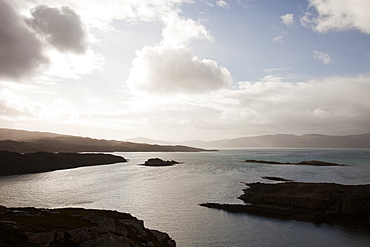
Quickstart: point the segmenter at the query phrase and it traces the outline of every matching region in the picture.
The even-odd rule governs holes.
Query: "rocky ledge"
[[[157,158],[150,158],[152,159],[148,159],[144,164],[141,165],[148,166],[172,166],[176,164],[179,164],[179,162],[173,160],[169,161],[170,160],[165,161],[161,159]]]
[[[280,177],[270,176],[262,176],[261,178],[263,179],[275,181],[285,182],[290,181],[294,181],[292,180]]]
[[[246,184],[248,187],[244,190],[244,194],[238,198],[249,204],[227,204],[209,203],[199,204],[206,207],[221,209],[231,212],[240,213],[248,213],[277,218],[304,221],[319,223],[325,223],[341,225],[350,228],[364,231],[370,233],[370,184],[364,185],[345,185],[330,183],[314,183],[287,182],[283,183],[270,184],[262,183],[254,183]]]
[[[19,153],[4,151],[0,151],[0,176],[14,175],[19,174],[34,173],[51,171],[63,169],[78,168],[76,167],[110,164],[121,162],[127,162],[123,157],[109,154],[89,153],[85,153],[81,154],[77,153],[50,153],[46,152],[28,153],[23,154]]]
[[[129,214],[114,211],[100,210],[91,210],[74,208],[56,209],[16,208],[10,208],[0,207],[0,246],[49,246],[68,247],[72,246],[89,247],[105,246],[106,247],[116,246],[133,247],[145,246],[158,247],[176,247],[175,241],[170,238],[168,234],[154,230],[150,230],[144,227],[143,221],[137,219]]]
[[[272,161],[256,160],[246,160],[243,162],[250,163],[266,164],[281,165],[301,165],[320,166],[347,166],[343,164],[332,163],[323,161],[312,160],[310,161],[302,161],[297,163],[283,162]]]

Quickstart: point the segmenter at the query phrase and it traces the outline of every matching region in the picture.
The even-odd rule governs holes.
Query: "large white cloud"
[[[222,88],[228,87],[232,81],[231,75],[227,69],[218,65],[215,61],[211,60],[197,58],[184,46],[162,46],[150,47],[146,46],[141,51],[137,51],[137,56],[132,62],[133,66],[130,70],[130,74],[127,80],[127,84],[132,91],[146,92],[155,94],[180,93],[202,93],[216,90]]]
[[[314,30],[320,32],[326,32],[330,30],[335,30],[356,29],[368,34],[370,34],[370,14],[369,16],[370,8],[370,1],[366,0],[309,0],[311,10],[301,18],[302,25],[312,25]]]

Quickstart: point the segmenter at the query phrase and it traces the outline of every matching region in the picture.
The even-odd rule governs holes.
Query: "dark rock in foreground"
[[[340,164],[327,162],[314,160],[308,161],[304,161],[296,163],[284,162],[271,161],[257,160],[247,160],[244,162],[248,163],[252,163],[267,164],[286,165],[302,165],[321,166],[346,166],[342,164]]]
[[[148,159],[144,164],[141,165],[148,166],[171,166],[177,164],[179,164],[179,162],[173,160],[169,161],[168,160],[166,161],[163,160],[158,158],[150,158],[152,159]]]
[[[249,187],[243,190],[245,193],[238,198],[248,203],[256,203],[274,205],[284,205],[314,210],[320,212],[325,212],[329,210],[334,213],[342,214],[361,215],[370,216],[370,185],[346,185],[330,183],[313,183],[292,182],[272,184],[256,183],[245,184]]]
[[[20,174],[44,172],[62,169],[67,169],[88,166],[110,164],[121,162],[127,162],[123,157],[109,154],[88,154],[66,153],[49,153],[43,152],[23,154],[12,152],[0,151],[0,176],[13,175]]]
[[[168,234],[154,230],[150,230],[144,227],[143,221],[137,219],[129,214],[114,211],[100,210],[92,210],[72,208],[60,209],[13,208],[0,207],[0,246],[51,246],[66,247],[73,246],[90,247],[103,246],[108,247],[119,246],[132,247],[130,246],[176,247],[175,241],[170,238]]]
[[[248,213],[277,218],[322,223],[336,224],[370,233],[370,184],[366,185],[345,185],[330,183],[311,183],[287,182],[274,184],[256,183],[246,184],[248,187],[239,198],[249,204],[229,204],[207,203],[201,204],[201,206],[226,210],[226,211],[238,213]]]

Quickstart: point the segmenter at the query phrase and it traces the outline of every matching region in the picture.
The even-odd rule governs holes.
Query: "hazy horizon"
[[[86,136],[75,134],[64,133],[50,132],[45,132],[36,130],[16,129],[0,128],[0,131],[5,130],[11,130],[13,133],[7,134],[2,132],[0,136],[0,140],[8,140],[5,136],[10,136],[9,140],[22,141],[33,139],[37,139],[41,138],[50,137],[54,135],[62,135],[74,137],[79,137],[86,138],[107,140],[129,142],[149,144],[168,145],[194,145],[201,142],[208,143],[248,138],[262,137],[269,136],[273,137],[284,136],[294,136],[298,137],[313,136],[337,137],[356,136],[369,135],[370,133],[366,133],[349,135],[328,135],[316,133],[308,133],[300,135],[296,135],[287,133],[281,133],[261,135],[239,136],[232,138],[213,139],[207,140],[203,139],[190,139],[178,140],[154,139],[142,136],[132,137],[134,138],[112,139],[99,138],[92,136]],[[32,133],[21,134],[23,131],[30,132]]]
[[[125,140],[138,137],[169,141],[202,140],[207,141],[273,134],[295,134],[353,135],[370,133],[370,99],[370,2],[366,0],[299,0],[295,1],[239,0],[203,0],[199,1],[179,0],[153,1],[114,0],[96,1],[0,0],[0,127],[66,134],[104,139]]]

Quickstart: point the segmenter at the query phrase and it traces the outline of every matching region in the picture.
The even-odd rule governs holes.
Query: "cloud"
[[[316,60],[320,61],[325,64],[326,64],[326,65],[331,63],[331,58],[329,54],[322,52],[317,51],[313,51],[313,56]]]
[[[290,26],[294,24],[294,14],[287,14],[279,17],[281,18],[283,23],[288,26]]]
[[[5,120],[18,122],[39,121],[43,122],[52,121],[67,121],[76,114],[77,110],[76,106],[66,101],[54,93],[48,93],[38,86],[31,86],[17,83],[5,82],[0,83],[0,119]],[[39,99],[47,99],[46,102]]]
[[[128,109],[136,109],[126,115],[125,119],[140,119],[141,123],[137,123],[137,128],[144,129],[149,136],[154,129],[170,136],[177,136],[182,135],[182,139],[201,138],[209,138],[209,136],[219,136],[221,132],[224,138],[232,138],[251,135],[284,133],[301,134],[313,133],[340,134],[366,133],[370,131],[370,103],[367,95],[370,89],[370,76],[346,77],[331,77],[301,82],[287,82],[283,76],[268,75],[255,82],[239,82],[237,88],[226,88],[210,94],[204,94],[178,95],[174,97],[147,96],[138,94]],[[178,134],[178,129],[183,130]]]
[[[65,5],[70,6],[77,10],[84,17],[84,21],[92,28],[96,28],[105,31],[111,31],[115,27],[111,24],[115,21],[120,20],[134,24],[140,22],[159,22],[163,23],[162,36],[163,37],[162,44],[175,46],[183,44],[188,44],[192,41],[201,39],[206,40],[214,40],[204,25],[198,21],[188,18],[182,16],[181,5],[188,4],[194,4],[195,2],[191,0],[168,0],[158,1],[154,0],[126,1],[114,0],[98,1],[88,0],[84,1],[64,0]]]
[[[1,53],[0,62],[0,77],[15,79],[19,79],[26,76],[30,75],[42,66],[48,63],[48,59],[44,56],[41,42],[37,38],[27,27],[23,20],[15,11],[11,6],[2,0],[0,0],[0,55]]]
[[[65,52],[84,53],[88,49],[89,43],[87,37],[87,33],[79,15],[76,14],[75,11],[70,8],[65,6],[58,8],[52,8],[45,5],[40,5],[31,10],[31,14],[33,18],[28,20],[31,27],[35,29],[37,32],[46,37],[47,41],[60,51]]]
[[[252,3],[249,3],[253,1],[238,0],[236,1],[239,6],[246,9],[255,8],[259,7],[258,6],[257,4],[250,4]]]
[[[282,67],[278,68],[272,68],[264,69],[264,72],[267,73],[277,72],[281,71],[285,71],[290,69],[293,67]]]
[[[161,1],[153,0],[143,0],[139,1],[131,0],[103,0],[105,1],[87,0],[82,1],[68,0],[53,1],[47,0],[11,0],[12,4],[20,9],[21,12],[26,12],[30,9],[42,4],[46,5],[51,8],[60,8],[61,5],[68,6],[79,14],[84,23],[91,29],[96,29],[105,32],[109,32],[115,29],[113,23],[117,20],[128,22],[131,24],[142,22],[161,21],[163,17],[173,13],[181,14],[181,5],[186,4],[192,4],[195,2],[191,0],[165,0]]]
[[[230,7],[228,3],[224,1],[220,0],[221,1],[217,1],[216,4],[218,7],[225,8],[229,8]]]
[[[162,42],[163,45],[177,46],[179,45],[188,44],[195,39],[213,40],[213,37],[210,35],[208,30],[201,24],[191,19],[182,18],[176,13],[171,13],[173,14],[168,14],[162,18],[164,25],[162,32],[163,39]]]
[[[314,30],[318,32],[327,32],[331,30],[342,30],[355,29],[359,30],[364,33],[370,34],[370,17],[369,13],[370,9],[370,1],[366,0],[328,0],[324,1],[320,0],[309,0],[310,6],[309,10],[301,19],[302,25],[310,27]]]
[[[278,43],[284,44],[282,43],[284,43],[284,39],[283,35],[279,34],[272,39],[272,40]]]
[[[181,5],[194,3],[190,0],[173,0],[155,1],[151,0],[135,1],[108,0],[104,1],[88,0],[84,1],[64,0],[57,2],[42,0],[14,0],[6,4],[1,0],[2,5],[7,6],[1,8],[1,12],[7,12],[0,18],[12,17],[12,28],[5,27],[2,21],[1,28],[2,36],[13,35],[16,42],[9,42],[0,47],[8,55],[6,61],[2,60],[4,64],[0,69],[0,76],[19,79],[23,75],[27,75],[37,71],[48,77],[77,78],[82,74],[87,74],[102,68],[103,60],[102,56],[92,50],[93,45],[96,40],[90,32],[103,36],[105,32],[112,32],[115,28],[113,24],[120,20],[133,24],[140,22],[158,22],[163,24],[161,45],[168,46],[188,45],[195,40],[214,40],[205,26],[199,21],[181,16]],[[52,57],[49,64],[47,60]],[[3,38],[0,42],[5,42]]]
[[[68,7],[64,7],[52,8],[45,5],[41,5],[22,10],[18,8],[17,1],[11,5],[0,0],[0,77],[17,81],[21,81],[26,77],[37,77],[39,81],[53,80],[49,77],[74,78],[78,78],[82,74],[87,74],[101,69],[103,65],[103,60],[101,55],[94,52],[90,49],[89,36],[89,32],[83,23],[80,17],[75,11]]]
[[[232,80],[230,73],[226,68],[218,66],[216,61],[204,59],[202,60],[196,57],[184,46],[171,47],[163,46],[150,47],[146,46],[140,51],[136,52],[137,56],[132,62],[133,66],[130,70],[129,76],[126,82],[131,91],[146,92],[152,94],[192,93],[203,93],[216,90],[227,87],[231,84]]]
[[[47,55],[53,58],[50,62],[50,66],[44,73],[46,76],[54,78],[62,78],[79,79],[81,75],[90,74],[97,71],[102,71],[104,64],[104,58],[101,54],[97,53],[90,49],[83,54],[84,55],[72,53],[60,53],[55,50],[51,50],[47,51]]]
[[[293,128],[295,132],[305,133],[316,132],[336,134],[343,134],[364,133],[369,132],[370,120],[368,117],[370,113],[370,103],[367,99],[366,93],[370,90],[370,76],[346,77],[331,77],[318,80],[312,80],[304,82],[288,83],[284,81],[284,78],[272,76],[267,76],[257,82],[239,82],[239,90],[230,91],[229,94],[224,96],[238,101],[238,103],[227,109],[230,115],[234,115],[234,119],[230,119],[230,122],[238,120],[241,128],[243,122],[244,128],[256,129],[262,133],[289,133]]]

